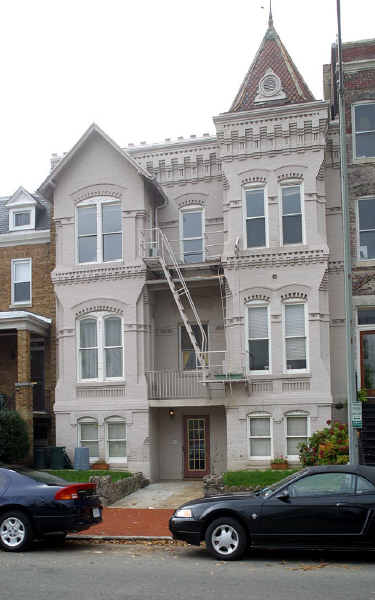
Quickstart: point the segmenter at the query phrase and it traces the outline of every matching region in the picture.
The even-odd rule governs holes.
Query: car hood
[[[259,502],[259,497],[252,493],[248,493],[244,494],[228,494],[224,495],[212,496],[204,498],[200,498],[186,502],[178,508],[192,507],[195,506],[202,506],[212,504],[217,504],[231,502],[242,501],[246,500],[248,502]]]

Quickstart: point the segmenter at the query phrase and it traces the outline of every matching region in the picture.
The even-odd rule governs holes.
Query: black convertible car
[[[188,502],[175,511],[169,524],[174,539],[183,540],[198,546],[205,539],[208,551],[216,558],[224,560],[234,560],[242,556],[247,548],[344,549],[375,549],[375,467],[346,465],[305,468],[275,484],[251,494],[240,494],[203,498]]]
[[[68,532],[76,532],[86,529],[102,520],[102,507],[99,498],[96,494],[96,485],[89,483],[82,483],[70,484],[64,480],[44,472],[16,469],[0,468],[0,546],[7,551],[18,551],[23,550],[31,543],[34,538],[40,538],[47,535],[54,538],[56,542],[62,542]]]

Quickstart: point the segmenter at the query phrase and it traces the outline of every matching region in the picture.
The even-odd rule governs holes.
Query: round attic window
[[[278,94],[281,88],[281,83],[279,78],[274,74],[267,74],[261,81],[259,86],[261,94],[268,97]]]

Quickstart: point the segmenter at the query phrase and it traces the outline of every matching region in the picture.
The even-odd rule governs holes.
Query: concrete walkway
[[[203,485],[202,480],[195,480],[191,481],[163,481],[154,483],[127,496],[111,505],[111,508],[156,509],[174,509],[185,502],[204,496]]]

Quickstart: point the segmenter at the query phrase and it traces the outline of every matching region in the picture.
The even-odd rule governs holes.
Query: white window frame
[[[105,421],[105,447],[106,461],[109,463],[117,463],[126,464],[128,460],[128,429],[126,419],[121,417],[117,417],[108,417]],[[126,453],[125,457],[110,457],[109,448],[109,441],[125,441]],[[114,423],[120,423],[125,425],[125,438],[119,438],[118,440],[114,440],[110,439],[109,434],[109,425]]]
[[[205,245],[205,208],[200,205],[190,205],[180,209],[179,214],[179,230],[180,258],[181,262],[185,264],[200,264],[198,263],[185,263],[184,254],[184,242],[198,240],[202,239],[202,262],[204,262],[206,258]],[[183,215],[190,212],[201,212],[202,234],[203,235],[189,238],[184,238],[183,223]]]
[[[280,185],[279,192],[279,206],[280,208],[279,212],[280,228],[280,246],[290,247],[291,246],[298,246],[306,243],[305,216],[304,188],[304,184],[299,180],[297,181],[289,180],[284,182]],[[302,238],[301,242],[293,243],[284,243],[283,212],[283,198],[282,193],[283,189],[291,187],[300,187],[300,201],[301,213],[295,213],[286,216],[291,216],[301,214],[301,230]]]
[[[360,215],[359,217],[360,210],[359,208],[361,200],[373,200],[374,204],[374,211],[375,209],[375,195],[369,195],[367,196],[362,196],[357,199],[356,221],[357,227],[356,226],[357,236],[357,260],[360,262],[364,262],[368,261],[372,262],[375,261],[375,257],[373,258],[362,258],[360,254],[361,247],[360,244]],[[375,236],[375,229],[373,230],[367,230],[370,231],[374,231]]]
[[[243,199],[242,203],[243,209],[243,229],[244,249],[249,250],[255,250],[261,248],[269,248],[269,226],[268,203],[268,189],[267,185],[258,185],[247,185],[243,186],[243,194],[242,192]],[[264,208],[265,230],[265,246],[252,246],[248,247],[247,242],[247,220],[261,218],[259,217],[247,217],[246,191],[254,191],[256,190],[263,190],[264,198]]]
[[[257,375],[266,375],[272,373],[272,347],[271,324],[270,305],[268,302],[260,301],[250,301],[245,304],[245,335],[246,347],[245,352],[247,357],[246,364],[246,369],[248,374]],[[269,360],[268,364],[269,366],[268,370],[250,370],[249,351],[249,319],[248,315],[249,313],[248,308],[267,308],[268,341],[268,346]],[[250,339],[256,339],[255,337]],[[266,339],[264,338],[258,338],[261,339]]]
[[[295,299],[288,300],[283,303],[282,316],[283,349],[283,366],[284,364],[283,372],[287,374],[298,373],[310,373],[309,346],[309,334],[308,305],[307,301],[297,298]],[[287,369],[286,336],[286,327],[285,310],[286,306],[300,304],[304,306],[305,328],[306,350],[306,368],[302,369]]]
[[[32,258],[21,258],[19,259],[12,259],[11,264],[11,304],[15,306],[32,306]],[[30,295],[29,300],[15,302],[15,291],[14,287],[15,283],[22,283],[20,282],[16,282],[15,279],[16,264],[20,264],[21,263],[26,263],[29,265],[30,277]]]
[[[270,460],[274,457],[273,438],[273,423],[272,416],[268,413],[264,413],[261,412],[257,413],[247,414],[247,424],[248,454],[248,458],[253,461],[256,460]],[[270,432],[269,436],[251,436],[250,420],[258,418],[268,418],[270,423]],[[252,439],[270,439],[270,455],[264,456],[257,456],[251,455],[251,447],[250,440]]]
[[[93,417],[82,417],[77,420],[77,443],[78,447],[85,447],[80,443],[82,442],[81,429],[81,424],[97,424],[97,434],[98,454],[100,454],[100,450],[99,446],[100,442],[100,427],[97,419]],[[90,464],[95,462],[99,459],[99,455],[92,457],[89,456],[89,460]],[[94,440],[83,440],[86,441],[96,441]]]
[[[362,386],[361,369],[361,358],[360,337],[360,333],[364,331],[375,331],[375,324],[359,324],[359,310],[368,308],[366,309],[373,308],[375,311],[375,299],[372,304],[366,305],[360,305],[355,307],[356,339],[356,346],[358,350],[356,354],[357,376],[357,387],[358,391]]]
[[[125,365],[124,326],[123,319],[119,314],[108,312],[103,313],[99,312],[94,312],[86,314],[78,319],[76,323],[76,333],[77,343],[76,347],[77,365],[77,382],[90,382],[125,381]],[[115,317],[119,319],[121,325],[122,359],[122,376],[118,377],[105,377],[105,320],[110,317]],[[82,378],[80,332],[80,323],[86,319],[95,319],[97,324],[97,338],[98,360],[98,376],[95,378]]]
[[[363,100],[365,101],[361,101],[353,103],[351,107],[352,129],[352,150],[353,162],[375,162],[375,156],[371,157],[367,157],[365,156],[361,157],[357,157],[356,152],[356,139],[357,131],[356,133],[355,112],[355,107],[362,105],[375,105],[375,101],[367,100]],[[375,130],[370,130],[367,132],[371,132]],[[360,133],[366,133],[365,131]]]
[[[35,206],[25,206],[17,205],[19,206],[9,207],[9,231],[17,231],[35,229]],[[30,220],[29,224],[25,225],[15,226],[15,215],[19,213],[30,213]]]
[[[299,455],[290,455],[287,453],[288,447],[288,439],[300,438],[303,436],[288,436],[287,421],[288,417],[298,418],[302,418],[306,419],[306,440],[308,440],[311,435],[310,428],[310,414],[300,411],[294,411],[288,413],[284,415],[285,419],[285,456],[290,460],[299,460]]]
[[[110,261],[104,261],[103,256],[103,235],[109,235],[107,234],[103,234],[102,229],[102,205],[116,205],[121,207],[121,202],[117,201],[110,197],[108,198],[104,197],[95,197],[85,201],[80,202],[76,207],[75,214],[75,246],[76,264],[105,264],[115,262],[122,262],[124,255],[124,245],[123,234],[122,217],[121,220],[121,228],[119,232],[113,232],[121,235],[121,257],[118,259],[114,259]],[[96,260],[81,262],[79,260],[79,247],[78,220],[79,208],[85,207],[89,207],[92,206],[96,206],[96,220],[97,224],[96,241]]]

